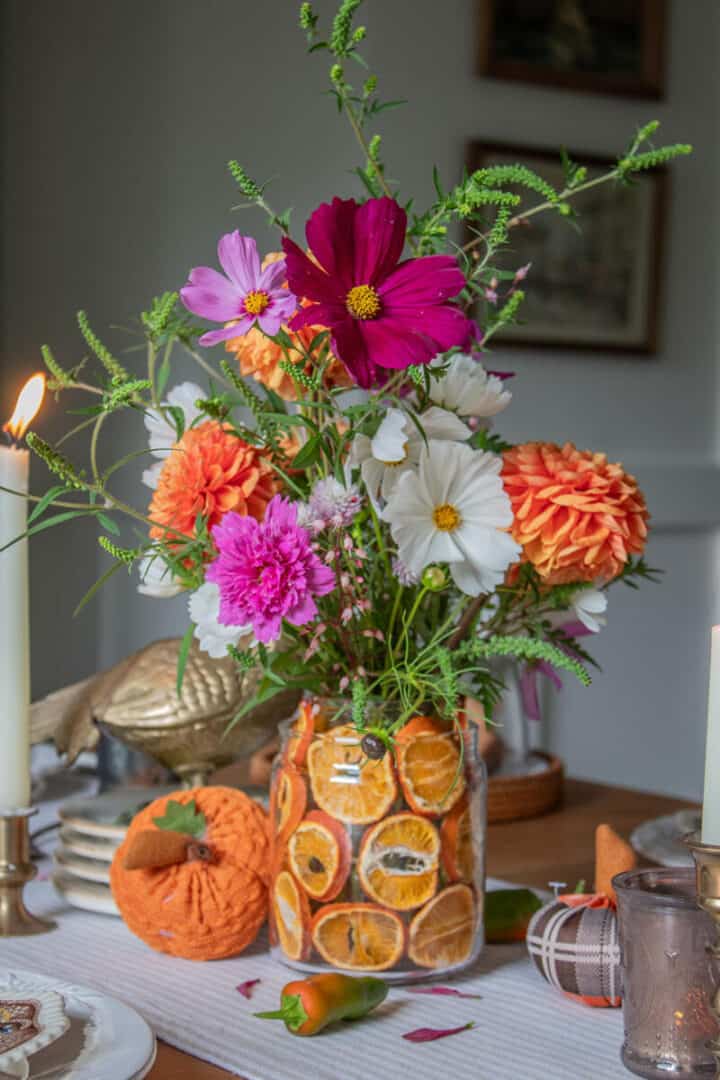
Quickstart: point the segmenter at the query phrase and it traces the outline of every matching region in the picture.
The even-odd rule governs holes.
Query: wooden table
[[[528,821],[490,826],[488,840],[488,874],[517,883],[545,887],[549,879],[566,882],[572,889],[581,878],[591,883],[593,875],[593,837],[595,824],[606,822],[626,836],[643,820],[678,810],[689,804],[671,798],[575,780],[567,780],[564,804],[553,813]],[[149,1075],[149,1080],[227,1080],[234,1075],[178,1051],[164,1044],[159,1044],[157,1063]]]

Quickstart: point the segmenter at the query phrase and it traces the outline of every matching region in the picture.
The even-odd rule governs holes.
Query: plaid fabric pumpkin
[[[540,973],[555,987],[571,997],[594,1007],[617,1007],[621,1005],[622,975],[616,910],[607,896],[594,894],[586,896],[575,895],[556,898],[535,913],[528,927],[526,942],[530,956]]]

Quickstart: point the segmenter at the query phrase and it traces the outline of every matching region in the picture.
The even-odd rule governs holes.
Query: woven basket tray
[[[541,772],[508,776],[490,777],[488,785],[488,823],[506,822],[535,817],[554,809],[562,797],[564,777],[564,764],[558,757],[537,751],[533,752],[548,763],[548,768]]]

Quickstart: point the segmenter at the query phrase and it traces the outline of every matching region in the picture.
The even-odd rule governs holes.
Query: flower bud
[[[439,591],[445,588],[447,581],[447,577],[445,572],[440,566],[429,566],[423,572],[421,580],[422,586],[431,591]]]

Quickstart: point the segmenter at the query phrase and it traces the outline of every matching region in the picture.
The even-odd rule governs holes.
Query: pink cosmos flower
[[[311,216],[305,229],[312,260],[291,239],[283,238],[290,290],[313,303],[297,312],[290,325],[295,330],[310,324],[332,329],[332,349],[361,387],[368,388],[383,377],[382,369],[406,369],[409,365],[429,362],[437,353],[468,344],[474,325],[451,300],[463,289],[466,281],[455,257],[438,255],[399,261],[404,247],[407,220],[405,211],[392,199],[385,197],[358,204],[353,200],[333,199],[332,204],[322,204]]]
[[[280,637],[283,618],[297,626],[307,623],[317,615],[315,598],[331,591],[335,580],[333,571],[326,567],[312,550],[310,534],[297,524],[297,506],[280,496],[275,496],[268,505],[263,522],[230,511],[212,531],[220,556],[207,568],[206,580],[217,584],[220,591],[220,622],[226,625],[252,624],[256,638],[265,645]]]
[[[297,308],[297,299],[284,285],[286,278],[285,259],[280,259],[262,268],[255,240],[242,235],[236,230],[221,237],[218,243],[218,259],[227,277],[208,267],[197,267],[190,272],[189,281],[180,291],[181,300],[188,310],[205,319],[230,324],[221,329],[207,332],[198,340],[201,345],[210,346],[227,339],[239,337],[248,332],[256,323],[265,334],[273,337]]]

